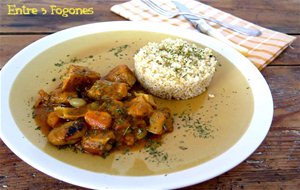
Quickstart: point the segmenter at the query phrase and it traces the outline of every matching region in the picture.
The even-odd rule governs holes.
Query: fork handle
[[[261,31],[257,30],[258,29],[253,29],[242,27],[237,25],[233,25],[225,22],[222,22],[218,20],[211,18],[210,19],[206,19],[207,20],[215,23],[220,25],[224,27],[240,33],[252,36],[260,36],[262,34]],[[204,19],[206,18],[202,18]]]
[[[208,21],[213,22],[220,25],[224,27],[240,33],[243,34],[253,36],[259,36],[263,33],[260,30],[247,28],[241,26],[235,25],[230,24],[225,22],[222,22],[216,19],[202,15],[186,12],[179,12],[178,15],[186,15],[194,17],[193,19],[199,19],[199,20],[203,19]]]

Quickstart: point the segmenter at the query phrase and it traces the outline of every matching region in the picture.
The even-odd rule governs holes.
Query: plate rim
[[[1,98],[0,102],[1,108],[1,121],[0,136],[3,141],[17,156],[30,165],[40,171],[57,179],[76,185],[89,188],[127,189],[166,189],[184,187],[203,182],[222,174],[228,171],[239,164],[246,159],[255,151],[265,138],[270,128],[273,116],[273,102],[271,92],[266,81],[258,70],[248,59],[238,52],[225,44],[210,37],[189,29],[185,29],[167,24],[133,21],[113,21],[88,24],[69,28],[44,37],[32,43],[20,51],[5,64],[0,73],[1,79]],[[216,157],[200,165],[187,169],[168,174],[164,174],[149,176],[118,176],[88,171],[67,164],[53,158],[39,149],[24,137],[14,121],[11,113],[4,109],[10,109],[9,100],[9,96],[13,82],[22,69],[36,56],[47,49],[55,45],[71,39],[100,32],[117,31],[127,31],[134,30],[155,32],[173,35],[194,41],[201,44],[209,42],[206,46],[211,48],[219,53],[228,59],[243,73],[246,78],[253,75],[256,77],[248,81],[252,91],[254,100],[254,114],[247,130],[238,141],[233,146],[223,153]],[[218,169],[212,169],[211,166],[223,162],[232,163],[228,165],[224,164],[220,165]],[[239,152],[238,158],[233,158],[229,155]],[[103,179],[100,183],[95,183],[95,177]],[[242,64],[233,63],[233,59],[239,59]],[[263,93],[265,97],[258,97],[253,95],[259,93]],[[32,152],[26,153],[29,147]],[[206,171],[205,175],[199,171]],[[20,65],[19,60],[23,60]],[[259,128],[260,133],[256,133]],[[256,138],[252,138],[254,133]],[[114,183],[116,179],[119,183]],[[46,167],[51,166],[50,170]],[[62,166],[66,169],[61,170]],[[259,111],[264,109],[264,112]],[[9,129],[5,126],[10,126]],[[185,180],[182,180],[183,176]],[[248,143],[249,145],[245,148]]]

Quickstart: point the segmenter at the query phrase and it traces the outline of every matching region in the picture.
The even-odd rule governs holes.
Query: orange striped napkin
[[[192,12],[202,14],[222,21],[247,27],[259,29],[262,33],[262,35],[258,37],[246,36],[217,25],[212,25],[215,29],[220,31],[227,39],[249,50],[247,57],[260,71],[262,69],[273,60],[296,39],[295,37],[264,28],[239,18],[215,8],[193,0],[181,0],[180,2],[186,5]],[[172,25],[179,26],[190,29],[194,29],[194,27],[186,20],[182,17],[180,17],[169,19],[156,13],[139,0],[133,0],[111,7],[111,11],[127,19],[134,21],[141,21],[164,22]],[[155,0],[155,4],[161,5],[162,8],[173,11],[177,10],[175,6],[170,0]]]

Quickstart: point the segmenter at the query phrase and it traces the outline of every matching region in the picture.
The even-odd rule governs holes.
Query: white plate
[[[48,36],[33,43],[22,50],[17,54],[5,65],[1,71],[1,138],[8,147],[18,156],[23,160],[35,168],[51,176],[69,183],[89,188],[98,189],[102,188],[113,189],[167,189],[183,187],[202,182],[217,176],[231,169],[240,163],[253,153],[263,140],[268,132],[273,116],[273,103],[271,94],[268,85],[260,73],[249,60],[236,51],[222,43],[216,40],[196,32],[162,24],[147,23],[141,22],[123,22],[114,22],[98,23],[80,26],[64,30]],[[13,117],[9,102],[10,95],[12,87],[18,75],[29,62],[44,51],[56,45],[65,41],[87,35],[104,32],[117,31],[131,31],[129,30],[147,31],[173,35],[197,42],[211,48],[225,57],[247,78],[254,97],[254,111],[252,119],[248,128],[241,138],[230,148],[222,154],[200,165],[187,169],[165,175],[143,176],[136,177],[132,176],[123,176],[111,175],[84,170],[62,162],[48,155],[30,142],[19,129]]]

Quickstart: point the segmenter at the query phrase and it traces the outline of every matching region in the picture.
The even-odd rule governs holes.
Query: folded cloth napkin
[[[259,29],[262,33],[262,35],[258,37],[246,36],[220,26],[210,23],[215,29],[220,31],[227,39],[249,50],[247,57],[260,71],[262,69],[273,60],[296,39],[295,37],[264,28],[217,9],[194,0],[181,0],[180,2],[186,5],[192,12],[197,13],[226,22],[246,27]],[[190,29],[194,29],[194,27],[186,20],[182,17],[180,17],[169,19],[156,13],[139,0],[133,0],[111,7],[111,11],[127,19],[134,21],[143,21],[162,22]],[[155,0],[155,3],[168,10],[174,11],[177,9],[170,0]]]

